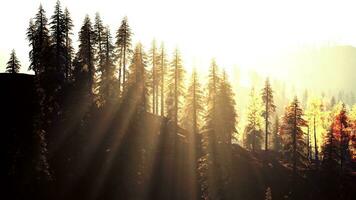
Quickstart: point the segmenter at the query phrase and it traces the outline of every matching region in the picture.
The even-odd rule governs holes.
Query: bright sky
[[[112,33],[116,32],[122,18],[127,15],[134,34],[134,41],[141,41],[147,48],[154,37],[159,41],[164,41],[170,50],[176,46],[180,48],[187,68],[195,66],[199,69],[206,69],[212,57],[216,57],[218,64],[230,70],[238,66],[242,72],[253,68],[263,74],[275,74],[278,68],[272,64],[275,59],[288,50],[299,48],[309,45],[318,45],[328,43],[332,43],[356,45],[356,1],[332,0],[298,0],[294,1],[282,0],[248,0],[243,1],[233,0],[133,0],[62,0],[62,6],[67,6],[72,15],[75,25],[73,41],[77,41],[77,34],[86,13],[93,17],[96,11],[100,12],[104,22],[110,26]],[[0,8],[0,24],[2,28],[0,34],[0,71],[4,71],[5,64],[8,59],[11,49],[15,49],[23,66],[21,72],[26,72],[28,65],[28,44],[25,35],[29,19],[34,16],[41,1],[49,19],[52,14],[56,0],[12,0],[7,2],[2,1]],[[287,75],[287,70],[283,70],[279,75]]]

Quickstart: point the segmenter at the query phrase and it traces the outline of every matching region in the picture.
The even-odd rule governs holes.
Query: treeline
[[[72,44],[73,24],[69,10],[63,8],[58,0],[53,14],[48,21],[44,9],[40,6],[34,18],[30,20],[27,36],[31,50],[29,54],[31,63],[29,69],[35,72],[36,88],[39,98],[40,110],[35,122],[35,131],[40,145],[39,166],[51,178],[50,166],[47,161],[47,139],[61,137],[53,134],[60,125],[76,117],[80,128],[90,125],[95,112],[108,112],[122,108],[127,108],[126,117],[123,113],[122,121],[139,126],[147,112],[167,120],[173,128],[174,134],[182,134],[181,127],[190,133],[184,136],[194,144],[194,165],[199,180],[201,196],[205,199],[230,199],[234,181],[232,165],[232,143],[239,143],[253,153],[263,149],[266,153],[273,152],[280,152],[284,161],[292,167],[295,176],[308,170],[317,170],[322,169],[345,173],[354,170],[356,141],[355,135],[356,127],[356,105],[349,113],[344,104],[340,103],[326,108],[321,100],[312,100],[303,108],[296,97],[286,108],[281,119],[276,114],[276,108],[280,105],[275,105],[273,88],[268,79],[259,93],[253,88],[251,90],[247,115],[247,123],[242,134],[242,141],[238,141],[237,134],[238,115],[236,109],[236,102],[239,98],[234,93],[226,72],[220,69],[214,59],[211,63],[206,87],[202,86],[200,78],[196,70],[191,73],[188,87],[185,82],[186,75],[180,51],[176,48],[170,57],[163,43],[158,46],[154,40],[148,52],[145,51],[142,43],[132,44],[132,32],[126,16],[113,37],[109,27],[105,25],[98,12],[92,22],[90,16],[85,17],[79,33],[79,45],[76,52]],[[18,72],[20,65],[13,51],[6,71],[13,73]]]
[[[348,173],[353,171],[356,157],[355,119],[356,108],[356,104],[350,109],[342,102],[337,103],[332,99],[331,103],[320,97],[315,97],[305,98],[305,103],[303,106],[296,96],[286,107],[281,118],[274,112],[275,108],[273,101],[273,91],[268,79],[267,79],[260,95],[256,94],[255,89],[251,89],[249,97],[249,104],[247,110],[247,123],[244,130],[241,144],[246,148],[254,152],[260,150],[268,150],[269,146],[273,151],[282,153],[284,160],[291,164],[294,170],[298,168],[303,170],[312,169],[319,169],[332,170],[344,173]],[[268,120],[272,113],[274,119],[272,123]]]

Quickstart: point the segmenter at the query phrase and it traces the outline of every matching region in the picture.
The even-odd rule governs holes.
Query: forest
[[[355,199],[356,183],[356,102],[353,93],[345,94],[339,91],[339,96],[324,93],[312,94],[306,90],[300,96],[287,97],[285,86],[272,78],[260,76],[248,90],[236,89],[234,77],[218,64],[218,60],[212,59],[206,76],[195,68],[189,71],[184,65],[181,51],[177,47],[169,52],[162,41],[153,40],[147,49],[140,43],[133,44],[133,31],[126,16],[122,19],[118,30],[112,31],[103,21],[99,12],[94,16],[85,16],[78,34],[78,48],[73,45],[73,22],[70,12],[57,1],[53,14],[49,17],[41,5],[29,22],[25,35],[30,48],[28,74],[18,73],[22,66],[14,49],[10,54],[5,73],[0,73],[1,111],[0,126],[2,130],[1,152],[4,162],[1,168],[2,199],[202,199],[206,200],[229,199]]]

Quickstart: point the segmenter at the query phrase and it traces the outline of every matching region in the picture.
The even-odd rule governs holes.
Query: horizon
[[[146,51],[150,48],[150,43],[154,38],[159,45],[162,40],[167,47],[169,57],[176,46],[182,53],[184,65],[190,71],[194,66],[202,73],[206,73],[212,58],[216,59],[219,65],[231,73],[239,72],[243,75],[240,84],[250,87],[252,82],[248,77],[249,73],[255,71],[261,75],[288,82],[291,68],[288,58],[296,52],[302,52],[306,49],[348,45],[356,47],[356,27],[351,25],[356,16],[352,9],[356,3],[345,1],[333,1],[329,2],[317,1],[287,2],[281,1],[273,1],[265,2],[256,0],[247,2],[214,1],[163,1],[159,0],[149,1],[141,1],[115,2],[108,0],[98,2],[92,1],[74,1],[62,0],[61,5],[68,8],[73,19],[74,25],[72,40],[75,49],[77,49],[78,31],[86,14],[93,19],[96,12],[100,13],[104,23],[109,25],[113,37],[123,17],[127,16],[133,32],[133,43],[142,42]],[[0,18],[9,20],[2,20],[0,24],[10,28],[2,32],[3,37],[0,38],[0,71],[4,71],[5,64],[8,59],[11,49],[15,49],[22,65],[21,73],[33,73],[26,70],[29,63],[28,53],[29,49],[25,35],[29,20],[36,12],[42,1],[48,19],[52,15],[56,0],[44,1],[38,0],[34,1],[15,0],[8,3],[0,8]],[[292,85],[296,85],[301,90],[308,88],[293,81]],[[22,5],[19,12],[13,12],[13,10],[19,9],[17,5]],[[214,25],[218,25],[218,29],[213,29]],[[204,2],[204,9],[199,8]],[[210,40],[216,36],[217,40]]]

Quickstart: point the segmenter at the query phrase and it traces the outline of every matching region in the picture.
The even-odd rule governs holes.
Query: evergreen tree
[[[112,40],[110,32],[109,27],[106,27],[103,32],[103,38],[102,51],[100,56],[102,56],[103,61],[102,65],[99,65],[100,77],[98,90],[99,96],[99,100],[98,104],[100,105],[104,105],[108,103],[111,104],[118,98],[118,88],[116,88],[117,83],[116,80],[115,73],[116,71],[114,63],[115,63],[114,45],[112,44]]]
[[[202,117],[204,109],[203,106],[203,93],[201,85],[198,78],[198,75],[195,69],[194,69],[191,77],[190,84],[186,93],[183,118],[182,127],[189,131],[192,135],[193,137],[197,139],[199,134],[202,123]]]
[[[217,151],[216,153],[217,161],[216,165],[217,169],[217,176],[219,176],[218,184],[220,188],[220,195],[224,199],[232,199],[230,191],[233,189],[232,180],[232,140],[237,132],[236,128],[237,122],[237,114],[235,108],[236,104],[233,91],[231,85],[228,80],[227,74],[223,70],[221,81],[220,79],[218,87],[217,104],[217,121],[218,125],[217,138]]]
[[[142,44],[138,43],[135,48],[130,66],[129,67],[130,72],[128,77],[127,84],[128,87],[123,96],[130,101],[131,106],[137,108],[137,111],[140,112],[144,111],[148,112],[149,109],[148,104],[148,86],[147,88],[148,83],[147,74],[148,74],[147,69],[147,56],[143,50]]]
[[[151,65],[151,83],[152,107],[152,113],[154,114],[158,114],[158,85],[159,83],[158,74],[159,56],[157,52],[156,43],[154,39],[152,42],[152,46],[149,52],[149,61]]]
[[[207,112],[205,116],[204,115],[203,137],[203,148],[204,146],[206,152],[204,153],[212,155],[212,151],[213,153],[215,148],[214,146],[216,142],[216,133],[215,133],[217,129],[216,124],[217,119],[216,108],[217,103],[216,99],[218,90],[218,85],[220,78],[218,72],[218,67],[215,61],[216,60],[212,60],[209,71],[208,79],[207,92],[207,101],[206,99],[207,105]]]
[[[262,131],[262,119],[261,114],[263,109],[261,103],[260,99],[255,93],[255,91],[253,87],[252,88],[249,97],[249,102],[247,110],[247,124],[245,128],[245,139],[244,137],[245,142],[244,142],[246,147],[251,150],[254,151],[261,148],[262,136],[263,132]]]
[[[350,152],[349,151],[349,135],[347,130],[348,126],[349,126],[348,121],[347,113],[345,104],[342,104],[342,106],[339,112],[334,118],[334,120],[332,126],[332,131],[335,137],[335,138],[339,143],[340,166],[340,167],[342,171],[345,164],[349,159]]]
[[[218,106],[217,111],[219,122],[222,124],[219,124],[219,132],[218,142],[219,144],[223,144],[225,146],[231,146],[232,140],[233,136],[234,138],[234,133],[237,133],[236,127],[237,119],[237,115],[235,107],[236,105],[232,88],[228,80],[228,78],[225,71],[223,71],[222,78],[220,82],[218,87],[217,106]]]
[[[275,112],[276,107],[274,104],[273,95],[273,91],[270,84],[268,77],[265,82],[265,86],[262,91],[262,98],[264,105],[264,110],[263,114],[265,121],[265,149],[267,152],[268,148],[268,140],[269,128],[268,128],[270,123],[269,120],[270,116]]]
[[[49,33],[47,26],[48,26],[46,14],[41,4],[34,19],[30,21],[29,27],[27,31],[27,39],[29,40],[31,48],[29,55],[31,63],[30,62],[29,70],[33,70],[36,75],[45,72],[46,68],[49,68],[50,58],[51,57],[49,48],[50,44]]]
[[[51,36],[51,40],[53,43],[51,47],[53,51],[54,56],[52,61],[55,68],[56,76],[59,83],[60,84],[64,81],[66,69],[66,65],[67,61],[66,60],[67,54],[66,43],[65,16],[61,7],[60,2],[58,0],[55,6],[54,13],[51,18],[50,27]]]
[[[102,73],[102,71],[105,67],[105,54],[104,47],[106,42],[105,39],[105,32],[104,34],[105,29],[99,13],[96,13],[95,16],[94,24],[93,28],[94,34],[95,54],[95,61],[97,70],[101,73]]]
[[[93,28],[90,19],[88,15],[85,18],[82,26],[79,33],[79,49],[74,63],[74,79],[76,82],[80,82],[84,81],[86,83],[83,83],[87,89],[87,93],[91,95],[93,94],[94,84],[94,75],[95,71],[94,62],[94,44],[95,40]]]
[[[184,77],[185,71],[182,64],[181,56],[178,49],[175,49],[174,54],[173,52],[173,57],[168,70],[168,87],[167,85],[168,91],[168,96],[166,106],[167,104],[167,116],[174,124],[175,129],[174,127],[175,132],[177,132],[177,128],[179,121],[179,114],[181,106],[181,99],[184,93]]]
[[[337,141],[333,132],[333,127],[335,124],[333,123],[328,130],[323,142],[322,149],[322,153],[323,157],[321,164],[321,168],[327,171],[336,171],[339,162],[339,158],[340,158],[338,150],[339,144],[339,142]]]
[[[16,55],[15,50],[11,50],[13,51],[11,52],[9,61],[7,63],[6,68],[6,72],[9,73],[18,73],[20,68],[21,68],[20,62],[19,61]]]
[[[207,109],[206,115],[204,117],[204,124],[202,130],[202,151],[203,155],[199,160],[199,166],[200,182],[202,194],[202,199],[209,199],[217,198],[218,192],[216,185],[216,178],[214,174],[214,166],[216,162],[215,155],[215,132],[216,128],[215,124],[216,118],[216,102],[215,98],[217,94],[218,72],[217,66],[215,60],[213,60],[210,66],[208,78],[207,95],[206,103]]]
[[[132,53],[131,41],[132,33],[128,23],[127,17],[126,17],[122,20],[121,25],[116,34],[116,45],[118,58],[119,66],[119,87],[121,92],[121,88],[122,86],[122,91],[124,91],[126,82],[126,78],[127,74],[126,69],[127,61],[130,57]],[[122,76],[122,81],[121,79]]]
[[[65,62],[66,60],[65,67],[65,77],[67,80],[70,79],[71,76],[73,72],[72,71],[72,59],[74,51],[74,49],[72,45],[72,40],[70,36],[73,34],[72,31],[74,25],[69,12],[67,8],[65,8],[64,13],[64,23],[65,41]]]
[[[284,115],[282,119],[281,132],[283,143],[283,151],[285,156],[292,162],[294,178],[296,176],[297,170],[297,165],[302,165],[302,166],[306,164],[306,146],[304,137],[304,133],[302,127],[307,126],[307,122],[303,119],[303,111],[299,104],[297,97],[295,97],[293,101],[288,107],[286,107]]]
[[[166,89],[165,82],[166,77],[167,69],[166,71],[167,61],[167,56],[165,50],[163,42],[160,47],[160,51],[158,61],[159,61],[158,70],[159,77],[160,93],[160,107],[161,116],[165,116],[165,107],[164,103],[165,99],[165,87]]]

